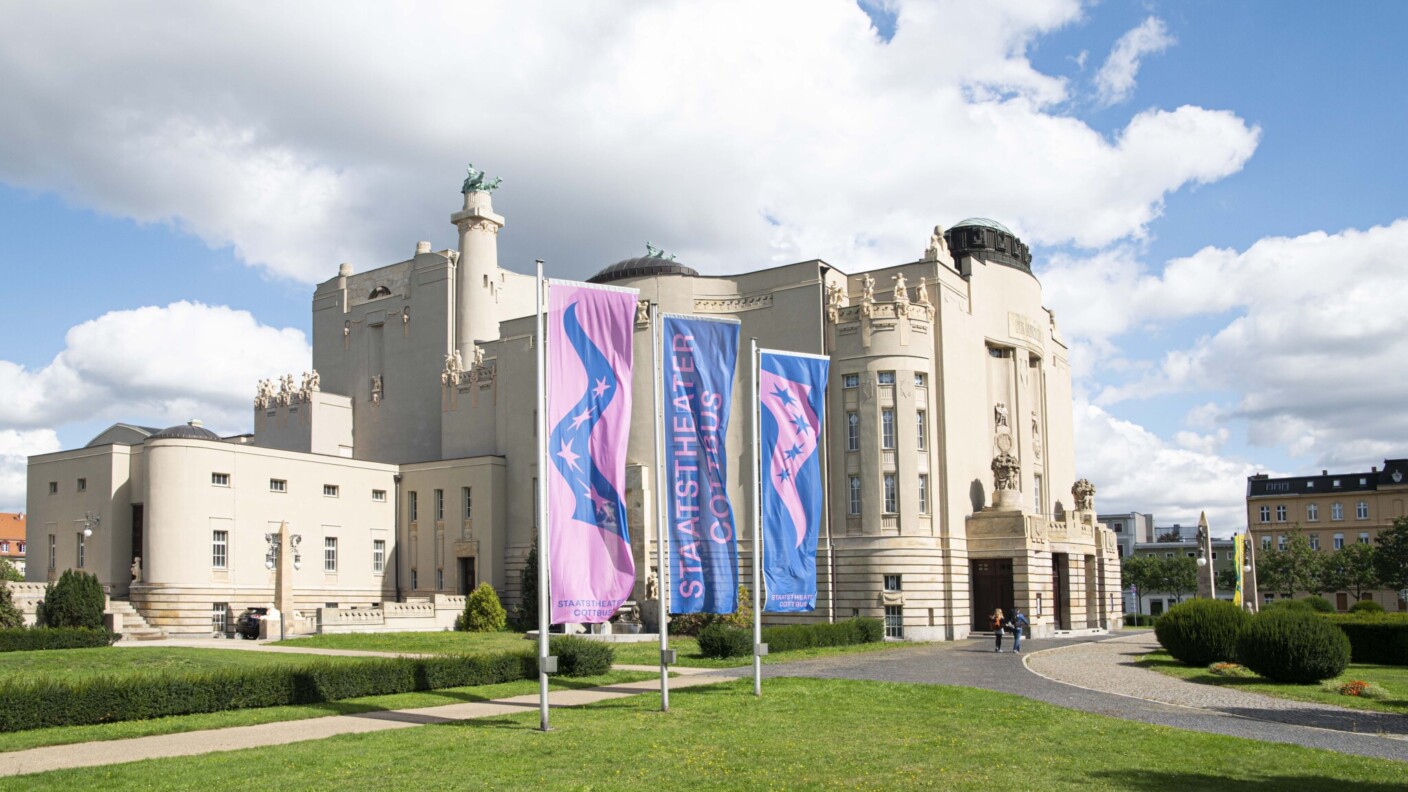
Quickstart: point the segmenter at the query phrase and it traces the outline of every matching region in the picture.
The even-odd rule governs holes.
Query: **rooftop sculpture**
[[[467,176],[462,186],[461,192],[465,194],[476,191],[491,192],[499,187],[501,183],[501,178],[497,177],[491,181],[487,179],[485,171],[476,170],[471,162],[467,167]]]

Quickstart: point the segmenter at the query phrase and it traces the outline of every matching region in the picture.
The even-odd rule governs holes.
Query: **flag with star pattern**
[[[598,623],[608,621],[632,592],[635,576],[624,499],[625,464],[631,414],[633,339],[637,291],[550,280],[547,319],[547,424],[549,428],[547,478],[551,612],[551,623]]]
[[[765,612],[798,612],[814,610],[816,598],[816,552],[822,517],[824,492],[820,460],[825,388],[830,361],[822,357],[764,350],[759,361],[760,462],[762,498],[763,569],[766,588]]]

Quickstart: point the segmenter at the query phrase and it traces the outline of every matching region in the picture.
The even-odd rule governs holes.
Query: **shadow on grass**
[[[1104,780],[1121,789],[1137,792],[1164,792],[1171,789],[1198,790],[1222,790],[1228,792],[1343,792],[1348,784],[1344,779],[1312,775],[1276,775],[1252,779],[1232,779],[1206,773],[1138,770],[1093,771],[1088,777]],[[1353,783],[1354,792],[1402,792],[1403,786],[1397,783],[1360,783]]]

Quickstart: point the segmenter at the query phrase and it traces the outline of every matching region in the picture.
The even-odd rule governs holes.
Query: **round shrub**
[[[710,658],[724,658],[745,656],[752,654],[752,635],[750,631],[721,624],[711,624],[702,629],[697,638],[702,656]]]
[[[570,677],[581,677],[602,675],[610,671],[614,661],[614,650],[608,643],[572,636],[561,636],[550,639],[550,652],[558,658],[558,675]]]
[[[1337,676],[1346,668],[1350,660],[1350,641],[1338,627],[1315,614],[1283,610],[1270,610],[1256,616],[1241,633],[1236,648],[1239,661],[1263,677],[1276,681],[1294,683],[1311,683]]]
[[[1335,609],[1331,603],[1323,597],[1317,596],[1308,596],[1299,601],[1304,602],[1311,609],[1316,612],[1323,613],[1334,613]]]
[[[475,632],[497,632],[505,629],[507,620],[505,610],[502,606],[494,588],[486,582],[475,588],[466,599],[465,611],[456,619],[455,630]]]
[[[99,629],[103,628],[103,615],[105,603],[105,596],[100,583],[95,575],[76,570],[65,570],[57,582],[48,586],[43,600],[38,607],[37,614],[40,626],[63,628],[69,627]]]
[[[1357,602],[1349,608],[1349,613],[1372,613],[1376,614],[1385,612],[1384,607],[1378,603],[1371,600],[1364,600]]]
[[[1251,617],[1239,607],[1226,600],[1195,599],[1174,606],[1158,619],[1154,627],[1157,640],[1173,656],[1185,664],[1203,666],[1218,661],[1229,661],[1235,659],[1238,636]]]

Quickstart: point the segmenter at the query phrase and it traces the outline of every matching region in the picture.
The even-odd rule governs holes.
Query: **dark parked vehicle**
[[[246,639],[258,639],[260,632],[260,622],[268,613],[268,607],[251,607],[242,612],[236,621],[235,630],[240,636]]]

